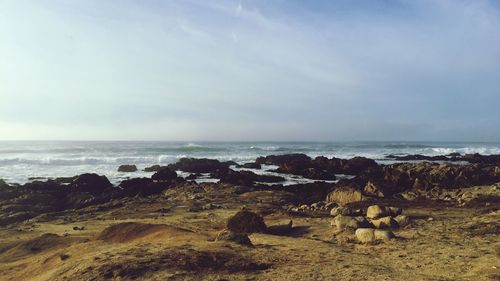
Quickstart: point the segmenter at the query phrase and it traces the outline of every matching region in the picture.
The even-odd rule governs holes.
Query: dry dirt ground
[[[500,207],[495,204],[460,207],[441,201],[393,201],[381,203],[405,207],[404,213],[414,218],[411,225],[394,231],[397,238],[387,242],[367,245],[357,243],[348,232],[335,236],[329,215],[324,213],[310,214],[288,213],[279,205],[277,195],[270,192],[253,192],[240,194],[228,187],[214,187],[208,188],[171,190],[165,195],[146,198],[133,198],[100,206],[40,216],[27,222],[0,229],[0,280],[272,280],[500,280]],[[262,213],[267,225],[281,224],[293,219],[294,230],[287,235],[251,234],[250,238],[254,246],[250,247],[228,242],[214,242],[217,233],[223,229],[228,218],[243,207]],[[124,221],[130,223],[108,228]],[[217,204],[210,207],[202,207],[207,203]]]

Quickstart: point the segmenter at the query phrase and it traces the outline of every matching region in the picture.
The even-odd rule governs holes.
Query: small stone
[[[385,207],[377,205],[371,205],[373,206],[369,206],[367,210],[367,218],[372,219],[374,219],[386,216],[388,215],[388,213]]]
[[[409,217],[404,215],[399,215],[394,218],[394,220],[400,225],[398,226],[403,227],[409,225],[410,223],[411,222]]]
[[[63,261],[69,258],[70,256],[66,254],[61,254],[60,257],[61,260]]]
[[[397,222],[391,217],[389,216],[385,216],[387,217],[378,218],[380,219],[371,220],[371,222],[375,227],[379,229],[392,228],[396,228],[399,226]]]
[[[388,207],[389,210],[391,215],[392,216],[394,217],[400,215],[402,212],[402,208],[396,207]]]
[[[248,236],[248,235],[242,233],[238,233],[231,231],[227,229],[223,229],[217,236],[215,240],[216,241],[229,241],[234,242],[238,244],[249,246],[252,246],[252,244]]]
[[[305,205],[301,205],[299,208],[299,210],[308,210],[309,208],[309,206],[304,204]]]

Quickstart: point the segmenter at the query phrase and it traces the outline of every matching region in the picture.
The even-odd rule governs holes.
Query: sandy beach
[[[329,184],[315,183],[293,186],[255,184],[251,176],[233,171],[222,163],[192,160],[182,164],[184,170],[211,171],[222,176],[219,183],[198,183],[180,178],[169,168],[159,168],[151,180],[144,180],[134,185],[122,184],[118,193],[113,185],[104,186],[106,179],[87,177],[88,184],[79,176],[66,185],[44,182],[14,187],[2,186],[2,212],[0,234],[0,280],[311,280],[498,280],[500,273],[498,262],[500,254],[499,226],[500,212],[500,184],[497,164],[436,164],[428,173],[435,176],[427,188],[416,187],[415,177],[425,178],[424,166],[431,163],[396,164],[393,168],[373,164],[367,159],[352,159],[334,169],[351,169],[352,179]],[[305,156],[263,157],[260,162],[275,163],[292,173],[319,160],[304,161]],[[384,226],[380,225],[370,212],[376,206],[395,208],[407,220]],[[360,240],[356,228],[390,232],[395,236],[388,239]],[[465,186],[477,179],[465,170],[479,167],[492,173],[490,178],[482,177],[488,184]],[[408,183],[396,191],[391,183],[395,172],[408,169]],[[262,220],[265,228],[256,228],[255,218],[240,216],[232,225],[227,221],[242,209]],[[370,183],[373,168],[385,172],[377,184],[379,194],[370,192]],[[58,209],[47,209],[42,202],[52,202],[47,195],[52,194],[56,201],[68,200]],[[434,186],[441,182],[458,183],[459,178],[460,184],[451,188]],[[352,225],[352,217],[366,220],[367,225]],[[64,194],[57,188],[73,190]],[[367,184],[359,186],[360,178]],[[29,199],[40,201],[28,204]],[[458,169],[455,175],[449,169]]]

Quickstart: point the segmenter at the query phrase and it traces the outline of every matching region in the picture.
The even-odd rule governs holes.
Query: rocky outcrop
[[[113,186],[108,179],[104,176],[97,175],[97,174],[88,173],[80,175],[70,184],[70,188],[75,191],[82,192],[88,192],[92,194],[98,194],[102,193],[105,189],[110,188]]]
[[[163,167],[159,165],[153,165],[148,167],[147,167],[143,170],[146,172],[155,172],[161,169]]]
[[[260,182],[271,183],[282,182],[286,180],[283,177],[271,175],[258,175],[250,171],[243,170],[241,171],[235,171],[226,167],[225,169],[220,169],[215,171],[211,173],[211,177],[220,179],[221,182],[234,184],[239,185],[251,185],[255,182]]]
[[[236,165],[236,163],[231,161],[227,162],[221,162],[217,160],[213,159],[199,158],[181,158],[177,163],[168,165],[169,168],[173,170],[180,170],[185,172],[196,173],[210,173],[214,172],[218,170],[223,170],[228,168],[232,165]]]
[[[240,168],[253,169],[260,169],[262,168],[261,164],[253,162],[249,162],[251,163],[246,163],[242,165],[241,165],[236,166]]]
[[[441,164],[426,162],[410,164],[410,163],[394,164],[386,166],[381,166],[368,169],[351,179],[344,179],[339,181],[335,186],[349,186],[356,190],[360,191],[365,195],[373,197],[392,197],[397,194],[409,194],[410,191],[423,191],[427,192],[435,188],[444,189],[455,189],[473,186],[486,185],[490,185],[500,181],[500,167],[491,165],[473,164],[461,165],[445,163]]]
[[[122,189],[122,195],[129,197],[140,195],[141,196],[146,196],[160,193],[166,189],[169,186],[161,182],[157,182],[152,179],[148,178],[131,178],[133,179],[128,179],[121,182],[118,187]]]
[[[259,157],[256,159],[256,163],[261,164],[274,165],[278,165],[278,166],[282,165],[297,166],[308,166],[312,159],[308,156],[304,154],[286,154],[284,155],[271,155],[263,157]]]
[[[299,201],[296,203],[305,204],[312,204],[319,201],[324,201],[328,193],[330,193],[334,186],[333,184],[318,182],[314,183],[302,184],[286,185],[288,186],[281,185],[277,185],[260,187],[267,190],[278,190],[283,191],[290,192],[295,194]]]
[[[178,178],[177,173],[173,170],[172,169],[167,167],[164,167],[160,169],[151,176],[151,179],[157,181],[170,181],[177,180]]]
[[[78,209],[98,204],[103,204],[119,198],[135,196],[145,196],[159,193],[174,184],[179,183],[182,179],[170,177],[166,180],[156,181],[146,178],[131,179],[122,181],[119,186],[113,186],[106,177],[95,174],[83,174],[75,177],[71,177],[72,181],[68,184],[62,184],[61,182],[53,180],[30,182],[19,186],[4,186],[0,188],[0,226],[18,222],[32,218],[45,213],[55,212],[73,209]]]
[[[118,171],[121,172],[136,172],[138,170],[136,165],[121,165],[118,167]]]
[[[466,154],[462,156],[460,153],[451,153],[447,155],[429,156],[417,154],[400,156],[390,155],[386,156],[387,158],[392,159],[399,161],[443,161],[450,162],[459,161],[463,161],[471,163],[487,165],[500,165],[500,155],[482,155],[478,153],[472,154]]]

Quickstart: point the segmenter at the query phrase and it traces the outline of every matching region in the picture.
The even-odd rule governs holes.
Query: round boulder
[[[355,235],[358,241],[359,241],[362,243],[370,243],[376,240],[375,239],[374,229],[368,228],[359,228],[355,230]]]
[[[267,228],[266,224],[264,222],[263,217],[253,212],[242,210],[237,213],[233,216],[227,221],[227,228],[231,231],[238,233],[246,233],[244,234],[259,233],[266,232]]]
[[[96,194],[102,192],[103,190],[113,186],[110,182],[106,177],[91,173],[86,173],[76,177],[71,184],[71,186],[74,190],[82,192],[88,192]]]
[[[154,180],[161,181],[168,181],[172,180],[177,179],[177,173],[169,168],[165,167],[163,167],[155,173],[153,174],[151,178]]]

